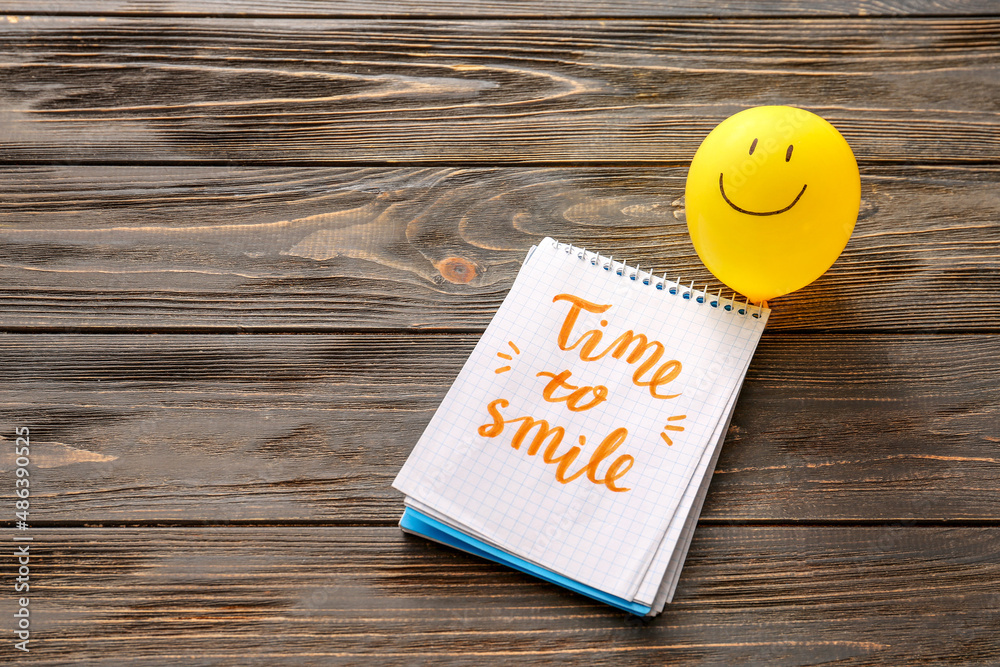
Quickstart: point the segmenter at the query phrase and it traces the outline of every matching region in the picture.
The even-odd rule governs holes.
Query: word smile
[[[535,419],[529,416],[505,418],[498,409],[509,407],[509,402],[504,399],[496,399],[488,404],[487,409],[494,422],[479,427],[477,431],[481,436],[492,438],[502,435],[507,425],[520,423],[511,440],[511,447],[518,450],[533,430],[537,428],[525,453],[529,456],[535,456],[543,447],[542,458],[545,463],[556,465],[555,477],[561,484],[566,484],[584,475],[594,484],[604,484],[610,491],[625,492],[631,490],[615,484],[631,469],[635,458],[626,454],[620,455],[611,463],[603,477],[599,477],[598,469],[602,462],[612,456],[625,440],[629,432],[623,427],[613,430],[594,450],[586,464],[570,475],[569,470],[583,450],[577,445],[558,455],[558,449],[565,435],[565,429],[561,426],[551,426],[548,421]],[[586,437],[581,435],[579,441],[581,445],[586,445]]]

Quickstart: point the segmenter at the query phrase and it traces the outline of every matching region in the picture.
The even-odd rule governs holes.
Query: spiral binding
[[[644,284],[669,293],[700,304],[706,304],[713,308],[721,308],[736,315],[744,316],[748,314],[755,318],[761,317],[763,306],[751,304],[746,299],[744,303],[737,302],[735,291],[732,298],[722,297],[721,287],[717,294],[709,294],[707,284],[703,290],[696,289],[693,281],[688,285],[683,285],[679,276],[676,281],[669,280],[665,274],[661,278],[649,272],[641,271],[638,266],[630,267],[625,261],[617,262],[611,256],[605,257],[597,253],[566,243],[562,243],[553,239],[554,247],[571,255],[575,254],[581,260],[602,268],[606,271],[613,271],[618,275],[634,281],[640,281]]]

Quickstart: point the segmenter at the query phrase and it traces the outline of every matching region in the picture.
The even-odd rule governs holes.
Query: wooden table
[[[996,664],[1000,659],[1000,189],[1000,6],[985,1],[828,1],[814,7],[768,1],[721,7],[699,0],[582,2],[219,0],[125,1],[0,0],[0,479],[4,501],[1,661],[16,664],[761,664]],[[688,242],[681,197],[692,153],[713,125],[744,107],[777,103],[803,106],[834,122],[854,148],[862,171],[862,211],[847,250],[825,277],[779,300],[750,370],[674,603],[648,623],[507,569],[403,534],[396,526],[403,504],[391,481],[506,292],[527,248],[546,234],[718,288]],[[15,428],[30,428],[30,517],[25,531],[15,529]],[[30,545],[30,653],[16,650],[16,549]]]

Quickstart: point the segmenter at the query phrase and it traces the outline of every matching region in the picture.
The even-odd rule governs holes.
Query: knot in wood
[[[466,284],[473,280],[477,275],[476,267],[474,263],[466,259],[458,257],[450,257],[442,260],[436,264],[436,267],[444,278],[451,283],[460,284]]]

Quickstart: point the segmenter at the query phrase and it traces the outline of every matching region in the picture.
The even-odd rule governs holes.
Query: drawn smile
[[[783,213],[791,209],[799,200],[806,190],[806,184],[804,184],[801,190],[791,203],[783,208],[777,210],[764,212],[753,211],[742,208],[731,201],[727,196],[724,189],[723,180],[723,173],[720,173],[719,186],[723,198],[730,207],[739,212],[751,215],[760,216],[768,216]]]

